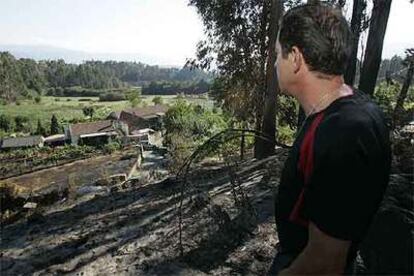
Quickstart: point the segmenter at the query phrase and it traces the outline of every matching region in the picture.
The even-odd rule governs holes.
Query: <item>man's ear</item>
[[[301,52],[298,47],[294,46],[293,46],[291,50],[291,56],[295,74],[298,73],[303,65],[303,56]]]

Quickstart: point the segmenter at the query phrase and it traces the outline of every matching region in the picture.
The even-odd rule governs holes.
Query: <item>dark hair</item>
[[[312,71],[315,71],[330,75],[343,75],[347,66],[347,62],[350,57],[351,51],[351,38],[352,34],[346,20],[339,10],[327,4],[306,4],[294,8],[288,11],[283,18],[279,35],[279,39],[282,49],[282,55],[285,57],[291,51],[293,46],[298,47],[304,56],[305,61]]]

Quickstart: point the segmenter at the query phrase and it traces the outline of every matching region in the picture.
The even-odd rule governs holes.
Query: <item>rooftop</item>
[[[106,120],[102,121],[98,121],[89,123],[82,123],[71,125],[70,128],[72,135],[78,136],[86,134],[96,133],[103,132],[111,132],[115,130],[115,128],[114,128],[111,120]]]
[[[1,148],[14,148],[19,147],[34,146],[38,145],[43,142],[44,142],[44,137],[42,136],[26,136],[26,137],[6,138],[3,139],[2,143]]]

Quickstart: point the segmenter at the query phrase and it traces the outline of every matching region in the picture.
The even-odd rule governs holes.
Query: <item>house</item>
[[[165,105],[156,105],[150,106],[145,107],[137,108],[126,109],[120,112],[119,115],[116,112],[109,115],[113,117],[118,117],[119,121],[126,123],[128,125],[130,132],[141,129],[152,128],[150,129],[160,130],[162,127],[162,121],[165,116],[166,112],[168,111],[169,107]]]
[[[57,135],[53,135],[46,137],[45,136],[44,144],[50,147],[62,146],[66,144],[68,142],[67,138],[65,134],[55,134]]]
[[[44,145],[44,137],[42,136],[25,136],[27,137],[6,138],[3,139],[1,143],[1,149],[4,150],[15,149],[20,148],[43,147]]]
[[[132,133],[131,134],[127,136],[129,140],[143,145],[144,146],[151,146],[155,145],[157,146],[161,146],[162,142],[161,141],[161,133],[152,129],[148,128],[144,129],[143,129],[132,131]]]
[[[115,138],[121,135],[128,135],[128,129],[127,125],[118,121],[106,120],[103,121],[99,121],[87,123],[83,123],[75,124],[71,125],[65,129],[65,134],[70,140],[72,145],[76,145],[80,144],[85,145],[95,145],[104,144],[109,142]]]

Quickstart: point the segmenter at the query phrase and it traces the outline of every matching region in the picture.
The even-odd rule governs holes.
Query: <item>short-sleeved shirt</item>
[[[376,104],[361,92],[354,90],[352,95],[347,96],[337,99],[324,110],[310,116],[298,134],[293,145],[283,171],[275,204],[276,221],[280,244],[283,251],[298,254],[304,249],[308,240],[308,226],[310,221],[327,235],[343,240],[351,241],[351,247],[348,257],[348,262],[352,261],[356,255],[357,246],[363,238],[376,212],[383,197],[389,178],[391,159],[391,154],[388,129],[383,114]]]

